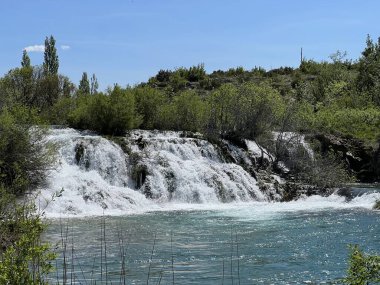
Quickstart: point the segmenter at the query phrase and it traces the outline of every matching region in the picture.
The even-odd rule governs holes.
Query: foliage
[[[368,34],[366,42],[366,47],[362,53],[362,56],[359,61],[359,67],[358,69],[359,73],[357,79],[357,86],[360,91],[369,93],[373,102],[378,106],[380,106],[380,97],[379,93],[380,89],[380,37],[377,43],[374,43]]]
[[[71,113],[75,110],[76,106],[76,102],[73,98],[69,97],[61,97],[55,104],[45,110],[41,115],[44,118],[51,124],[54,125],[68,125],[69,123],[69,117]]]
[[[93,130],[106,135],[122,135],[128,130],[138,126],[141,124],[141,117],[136,112],[135,99],[131,90],[123,89],[116,85],[113,89],[109,91],[107,95],[100,93],[90,96],[81,96],[76,99],[76,108],[69,114],[68,121],[71,126],[76,128]]]
[[[40,243],[40,236],[44,228],[44,226],[39,215],[35,214],[35,207],[28,203],[20,204],[16,202],[15,197],[2,187],[0,187],[0,247],[0,284],[15,285],[21,284],[32,285],[49,284],[45,280],[46,275],[53,270],[51,262],[54,260],[55,256],[50,250],[50,245]]]
[[[168,82],[172,73],[171,71],[165,70],[161,70],[157,73],[156,77],[157,81],[162,82]]]
[[[46,37],[45,40],[44,60],[43,67],[45,76],[54,75],[58,75],[59,62],[57,52],[55,45],[55,40],[53,36],[51,35],[50,37]]]
[[[349,174],[345,166],[340,159],[333,153],[329,153],[321,154],[317,151],[312,151],[305,148],[304,143],[305,138],[300,134],[288,132],[278,132],[275,141],[271,140],[270,143],[264,144],[274,155],[275,164],[279,166],[279,162],[284,163],[291,172],[297,182],[316,186],[322,191],[338,187],[340,187],[346,183],[354,182],[352,177]]]
[[[284,102],[278,92],[268,85],[262,84],[246,83],[237,88],[230,84],[223,85],[209,96],[210,112],[210,116],[208,128],[209,132],[224,134],[232,133],[236,133],[240,136],[246,138],[257,138],[275,127],[282,112],[284,107]]]
[[[43,111],[55,103],[59,98],[71,96],[74,87],[70,80],[67,77],[59,75],[43,75],[43,69],[39,66],[30,67],[26,66],[25,67],[12,69],[0,80],[0,94],[1,92],[0,106],[6,106],[10,107],[14,104],[22,104],[29,107],[36,108],[41,111]]]
[[[98,81],[95,75],[96,74],[93,74],[90,80],[90,94],[92,95],[98,93],[98,90],[99,86]]]
[[[78,91],[80,95],[89,95],[90,93],[90,83],[88,79],[87,72],[83,72],[82,77],[81,79],[78,87]]]
[[[197,82],[205,78],[206,74],[205,67],[204,69],[204,64],[198,64],[197,66],[193,66],[188,69],[185,74],[186,79],[191,82]]]
[[[0,114],[0,184],[8,188],[8,190],[16,195],[20,195],[40,185],[44,180],[47,170],[53,161],[54,157],[52,154],[53,150],[52,146],[44,144],[45,128],[33,125],[40,122],[35,111],[20,106],[9,109],[3,109]]]
[[[233,114],[233,106],[235,106],[238,89],[234,85],[230,84],[225,84],[213,92],[208,98],[208,102],[210,110],[209,117],[208,125],[206,130],[208,134],[218,134],[225,135],[229,132],[234,129]]]
[[[23,50],[23,54],[22,58],[21,65],[23,68],[26,67],[31,67],[31,62],[26,50]]]
[[[157,128],[162,129],[178,130],[195,131],[202,131],[205,124],[207,111],[207,107],[205,103],[196,92],[192,91],[184,91],[175,97],[170,101],[160,107],[159,112],[157,116]]]
[[[302,182],[305,182],[311,185],[315,185],[321,189],[330,189],[338,187],[341,187],[347,183],[354,182],[353,178],[349,175],[346,168],[340,159],[330,152],[329,154],[323,156],[318,154],[314,159],[311,164],[309,164],[305,171],[303,171],[297,174]]]
[[[193,91],[184,91],[178,96],[174,98],[173,105],[173,110],[172,110],[175,115],[173,127],[176,130],[199,131],[203,129],[203,125],[205,121],[205,115],[206,109],[205,105],[198,94]]]
[[[164,104],[167,104],[167,99],[164,94],[160,91],[156,89],[149,87],[142,87],[138,88],[134,88],[133,92],[136,102],[137,112],[141,115],[143,120],[140,128],[146,129],[150,129],[159,128],[159,118],[161,110]]]
[[[374,284],[380,282],[380,255],[370,255],[363,253],[360,249],[358,245],[353,245],[355,246],[350,246],[350,252],[348,274],[344,281],[347,285],[359,285]]]
[[[40,236],[44,227],[34,205],[27,202],[25,196],[43,183],[47,170],[52,164],[54,159],[53,146],[46,144],[44,139],[46,131],[43,127],[42,122],[38,116],[36,110],[21,105],[13,105],[11,109],[4,107],[0,112],[0,284],[48,284],[44,281],[47,273],[52,269],[51,262],[55,256],[51,253],[48,245],[40,243]]]
[[[184,79],[184,75],[181,74],[181,70],[177,70],[177,71],[173,73],[170,77],[170,84],[174,92],[177,92],[184,89],[187,85],[187,81],[185,77]]]
[[[339,133],[352,136],[359,139],[373,141],[380,137],[380,109],[373,107],[369,107],[364,109],[348,108],[341,108],[333,106],[334,107],[325,108],[316,113],[314,119],[314,128],[319,131],[330,133]]]

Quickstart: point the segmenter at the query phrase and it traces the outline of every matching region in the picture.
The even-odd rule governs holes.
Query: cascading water
[[[205,140],[196,138],[184,138],[177,132],[132,131],[128,136],[120,140],[121,146],[100,136],[71,129],[52,129],[47,141],[57,144],[59,156],[59,163],[49,174],[47,187],[41,190],[38,203],[48,216],[71,215],[117,214],[134,213],[141,211],[158,209],[163,205],[169,203],[206,203],[211,204],[227,202],[267,201],[268,197],[260,191],[255,178],[240,166],[233,163],[227,163],[217,148]]]
[[[260,192],[255,179],[239,165],[225,162],[223,157],[214,146],[205,140],[194,138],[182,138],[178,132],[165,132],[133,131],[125,141],[131,149],[130,157],[134,155],[138,156],[137,169],[142,169],[145,177],[141,190],[148,196],[165,202],[174,201],[185,203],[211,203],[254,200],[263,201],[267,200],[264,194]]]
[[[258,183],[255,177],[261,173],[252,170],[259,159],[271,160],[271,154],[252,141],[246,141],[247,151],[225,141],[218,147],[201,138],[193,137],[182,137],[182,132],[132,131],[126,137],[117,139],[117,143],[97,135],[72,129],[52,129],[47,140],[57,145],[58,153],[58,163],[49,173],[46,187],[41,190],[37,200],[38,207],[45,212],[48,217],[107,215],[120,215],[170,209],[199,208],[206,204],[208,208],[229,207],[224,203],[235,202],[267,202],[281,199],[281,192],[274,186],[284,183],[282,179],[275,175],[266,174]],[[369,197],[361,197],[349,203],[354,206],[359,200],[369,205],[379,198],[377,193]],[[339,203],[345,203],[343,198],[339,198]],[[266,181],[264,187],[262,179]]]
[[[116,214],[136,212],[143,208],[150,207],[152,203],[142,194],[128,187],[131,183],[127,174],[126,162],[122,150],[115,144],[99,136],[79,132],[72,129],[53,129],[46,140],[57,145],[58,151],[58,163],[48,175],[47,187],[41,190],[38,200],[38,206],[49,216],[74,215],[98,215],[103,213]]]

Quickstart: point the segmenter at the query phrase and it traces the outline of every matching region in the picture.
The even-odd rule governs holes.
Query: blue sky
[[[70,77],[77,85],[83,71],[97,74],[101,90],[114,83],[118,83],[123,86],[144,81],[156,74],[159,69],[171,69],[182,66],[188,67],[203,62],[208,71],[240,66],[250,69],[255,66],[261,66],[267,69],[283,66],[298,66],[302,46],[305,58],[319,60],[326,59],[337,50],[347,51],[349,58],[357,59],[365,44],[366,35],[369,34],[375,39],[380,36],[380,22],[378,14],[380,10],[380,1],[374,0],[359,1],[355,0],[276,0],[228,0],[63,0],[3,0],[0,6],[0,33],[1,37],[0,74],[4,74],[10,69],[19,65],[23,49],[27,47],[33,64],[42,64],[43,54],[37,45],[42,45],[46,36],[52,35],[56,38],[60,62],[60,72]]]

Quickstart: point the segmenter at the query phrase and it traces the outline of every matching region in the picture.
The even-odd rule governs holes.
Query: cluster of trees
[[[0,262],[0,284],[48,284],[44,277],[52,268],[51,262],[55,257],[50,251],[48,245],[41,243],[40,236],[44,228],[41,218],[33,203],[21,198],[32,194],[35,189],[44,183],[47,170],[52,166],[54,159],[54,147],[45,143],[46,128],[44,126],[41,114],[48,106],[53,105],[66,90],[69,80],[65,77],[58,75],[58,58],[56,53],[54,37],[46,38],[44,62],[43,66],[37,67],[31,66],[30,59],[24,50],[20,67],[9,71],[0,81]]]
[[[199,131],[212,138],[242,138],[253,139],[265,144],[272,131],[291,131],[299,133],[330,133],[351,137],[362,140],[368,144],[376,145],[380,137],[380,74],[380,45],[368,37],[366,45],[361,57],[356,61],[346,60],[346,54],[339,51],[330,56],[330,60],[319,62],[311,60],[303,60],[298,68],[283,67],[267,71],[257,66],[249,71],[241,67],[233,68],[226,71],[218,71],[208,74],[202,64],[188,68],[180,68],[173,70],[161,70],[147,82],[133,87],[122,87],[115,85],[102,92],[98,90],[98,82],[94,73],[90,78],[85,71],[77,87],[66,77],[58,73],[59,63],[54,37],[46,37],[44,60],[41,66],[32,66],[28,54],[24,51],[20,67],[10,70],[0,81],[0,110],[10,110],[16,106],[21,106],[29,110],[47,124],[67,125],[79,129],[89,129],[105,135],[121,135],[133,128],[170,130]]]
[[[132,128],[188,130],[223,136],[233,133],[238,136],[248,138],[257,138],[272,130],[285,129],[294,131],[336,133],[350,136],[370,142],[375,142],[380,136],[380,71],[380,46],[368,37],[366,47],[358,61],[345,60],[345,53],[337,52],[330,57],[330,61],[318,62],[304,59],[298,69],[285,67],[268,71],[256,67],[250,71],[239,67],[207,74],[202,64],[188,68],[179,68],[173,71],[161,70],[147,82],[134,87],[122,88],[116,85],[103,92],[98,92],[98,82],[94,73],[91,78],[84,72],[77,88],[66,76],[58,74],[59,62],[53,36],[45,39],[44,63],[40,66],[32,66],[26,51],[24,51],[20,67],[10,70],[0,81],[0,108],[19,104],[34,110],[49,124],[67,124],[74,127],[92,129],[101,133],[119,135]]]
[[[249,71],[239,67],[207,74],[202,64],[188,68],[179,68],[173,71],[161,70],[147,82],[136,86],[123,88],[117,85],[100,92],[95,74],[90,77],[84,72],[77,88],[67,77],[59,74],[59,62],[54,38],[50,36],[45,39],[44,63],[39,66],[32,66],[26,50],[22,55],[21,66],[11,70],[0,79],[0,111],[8,116],[10,110],[19,110],[24,108],[24,115],[32,116],[47,124],[67,125],[79,129],[89,129],[105,135],[121,135],[133,128],[168,130],[199,131],[212,138],[240,138],[253,139],[265,144],[272,131],[291,131],[301,133],[333,133],[363,140],[369,144],[376,144],[380,137],[380,72],[380,42],[375,43],[368,37],[362,56],[356,61],[346,60],[346,54],[338,51],[330,57],[330,61],[317,62],[312,60],[303,60],[298,68],[283,67],[269,71],[256,67]],[[15,119],[24,125],[23,119]]]

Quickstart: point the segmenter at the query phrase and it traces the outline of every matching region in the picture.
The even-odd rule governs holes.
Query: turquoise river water
[[[380,198],[378,189],[353,189],[357,197],[349,201],[335,195],[325,198],[316,196],[289,203],[269,203],[257,202],[237,204],[199,205],[164,205],[162,210],[135,215],[62,219],[51,219],[45,239],[57,246],[57,251],[60,255],[56,264],[58,270],[50,276],[52,284],[62,284],[65,275],[69,284],[334,284],[345,275],[347,268],[348,244],[359,244],[365,252],[380,253],[380,212],[371,209],[375,200]]]

